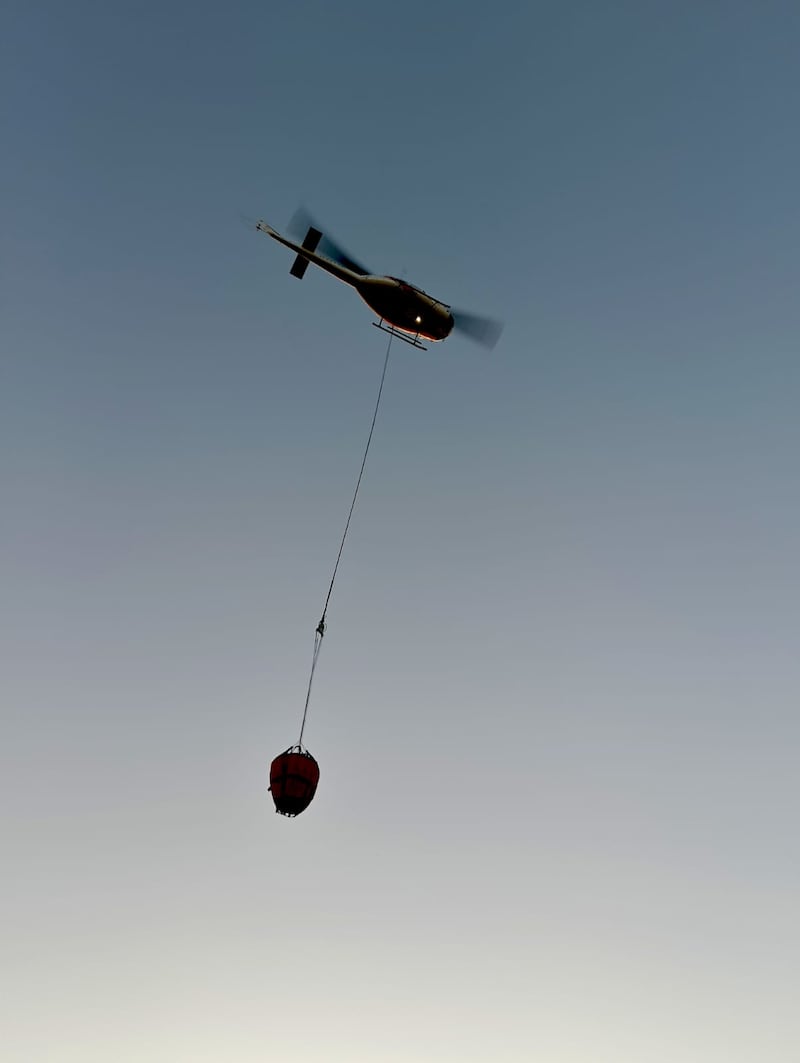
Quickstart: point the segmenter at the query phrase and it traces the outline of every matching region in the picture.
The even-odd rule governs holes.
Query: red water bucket
[[[319,779],[319,766],[313,756],[299,746],[293,746],[273,759],[270,770],[270,790],[278,813],[288,817],[297,816],[306,809],[314,797]]]

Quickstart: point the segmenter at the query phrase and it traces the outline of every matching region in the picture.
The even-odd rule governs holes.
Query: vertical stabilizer
[[[313,226],[309,228],[301,246],[305,249],[313,253],[316,249],[323,234]],[[296,257],[290,270],[290,274],[298,279],[302,279],[306,271],[309,260],[299,253]]]

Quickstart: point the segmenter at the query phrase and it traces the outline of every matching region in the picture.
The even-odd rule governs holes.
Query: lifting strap
[[[313,680],[322,640],[325,635],[327,611],[355,506],[365,467],[379,408],[388,365],[390,351],[393,337],[390,335],[386,351],[374,412],[358,477],[341,541],[320,620],[315,632],[313,655],[298,744],[301,748],[310,699]]]

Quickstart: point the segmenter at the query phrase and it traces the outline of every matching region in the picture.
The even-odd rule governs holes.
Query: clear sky
[[[343,3],[8,2],[2,15],[0,522],[3,892],[0,1004],[3,1060],[12,1063],[525,1063],[766,1063],[800,1058],[798,889],[799,357],[800,7],[794,2]],[[269,760],[296,740],[314,636],[369,423],[386,343],[355,294],[313,268],[297,282],[288,252],[241,222],[262,217],[281,229],[301,202],[374,271],[401,274],[445,301],[505,319],[503,340],[491,355],[455,337],[425,353],[395,343],[366,477],[330,609],[305,739],[323,772],[315,803],[296,821],[275,816],[267,786]]]

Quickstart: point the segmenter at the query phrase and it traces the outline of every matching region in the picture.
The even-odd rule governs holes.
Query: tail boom
[[[259,221],[256,228],[291,250],[296,251],[296,256],[290,272],[294,277],[302,278],[309,262],[314,264],[349,285],[354,286],[364,277],[318,253],[314,250],[322,236],[318,229],[310,227],[301,246],[283,236],[263,221]]]

